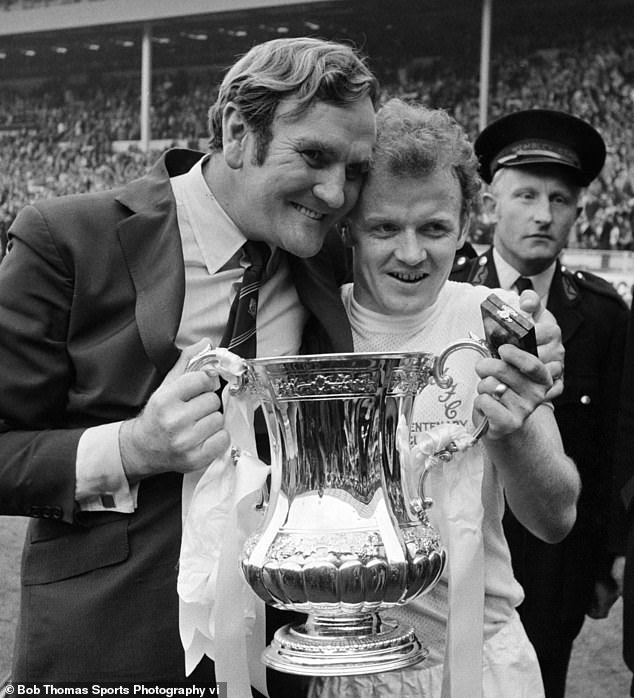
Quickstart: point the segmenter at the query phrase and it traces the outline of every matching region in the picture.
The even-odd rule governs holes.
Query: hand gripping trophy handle
[[[442,462],[448,462],[453,458],[453,454],[467,449],[472,446],[486,433],[489,423],[485,416],[472,433],[453,425],[441,425],[433,428],[424,434],[422,442],[412,448],[411,457],[414,467],[422,470],[420,476],[418,487],[419,502],[414,507],[422,518],[425,514],[425,510],[432,506],[433,500],[425,495],[425,486],[427,478],[432,468]],[[472,339],[459,340],[446,347],[434,362],[432,372],[434,380],[439,387],[445,389],[450,388],[454,380],[445,371],[446,363],[450,356],[463,349],[472,350],[487,358],[492,356],[485,342],[472,335]]]
[[[224,379],[228,384],[222,395],[223,409],[229,421],[234,418],[236,407],[240,410],[245,410],[242,416],[243,423],[249,413],[245,409],[247,404],[242,399],[245,391],[247,364],[246,360],[224,348],[213,349],[208,345],[188,362],[186,370],[190,371],[203,370],[212,377]],[[237,466],[239,459],[243,452],[256,457],[255,448],[251,447],[249,451],[243,451],[243,447],[233,442],[230,449],[230,453],[233,465]],[[261,489],[259,500],[253,507],[260,512],[266,509],[268,502],[268,488],[265,482]],[[231,400],[236,397],[227,415],[227,402]],[[252,413],[248,419],[252,424]]]

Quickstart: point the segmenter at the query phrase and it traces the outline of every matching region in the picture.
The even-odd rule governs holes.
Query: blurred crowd
[[[634,32],[615,28],[603,34],[588,32],[586,36],[578,35],[575,41],[554,49],[525,52],[525,47],[516,45],[507,47],[492,60],[489,122],[516,110],[531,108],[549,108],[567,111],[588,121],[600,131],[609,147],[606,163],[600,176],[585,193],[582,212],[572,233],[569,246],[604,249],[634,250]],[[449,70],[441,67],[415,81],[411,81],[399,86],[398,93],[435,107],[445,107],[475,137],[478,132],[478,78],[476,74],[461,79]],[[471,235],[478,242],[489,242],[491,227],[485,216],[478,216]]]
[[[634,250],[634,33],[614,28],[608,32],[579,35],[557,48],[540,51],[516,44],[496,51],[491,65],[490,120],[515,110],[536,107],[561,109],[575,114],[591,122],[602,134],[608,145],[608,158],[602,174],[586,193],[582,212],[571,235],[570,246],[604,249]],[[140,79],[106,77],[81,84],[48,83],[28,92],[7,89],[0,91],[0,240],[4,243],[8,227],[22,205],[35,198],[108,187],[141,174],[159,153],[143,153],[133,147],[125,152],[114,152],[112,142],[139,140]],[[181,73],[156,77],[152,95],[151,138],[197,145],[207,137],[207,109],[214,99],[219,76],[208,72]],[[446,109],[476,137],[478,129],[478,73],[475,65],[470,75],[439,61],[431,65],[409,67],[390,80],[383,79],[383,98],[401,96]],[[491,226],[485,215],[475,216],[470,237],[476,244],[490,242]]]

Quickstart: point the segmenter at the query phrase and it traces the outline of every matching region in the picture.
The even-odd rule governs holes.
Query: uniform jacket
[[[554,402],[555,414],[566,452],[576,462],[582,482],[582,491],[578,504],[577,519],[573,529],[563,542],[555,545],[544,543],[526,531],[508,511],[505,517],[505,530],[511,549],[515,574],[526,591],[525,612],[530,604],[539,616],[552,621],[583,617],[590,604],[595,580],[608,578],[612,559],[608,552],[608,517],[619,389],[621,381],[627,309],[620,297],[608,282],[585,272],[572,272],[557,263],[549,294],[548,307],[560,325],[565,352],[564,391]],[[499,282],[491,249],[476,259],[457,259],[451,278],[496,288]]]
[[[616,553],[626,556],[625,578],[623,582],[623,656],[628,667],[634,672],[634,305],[629,320],[619,417],[619,431],[617,437],[613,498],[613,546]]]
[[[117,190],[38,202],[19,213],[10,232],[10,250],[0,266],[0,461],[0,514],[32,517],[23,554],[22,596],[13,679],[20,681],[170,680],[184,675],[183,653],[179,638],[176,579],[181,530],[181,476],[170,472],[141,481],[135,514],[79,512],[74,501],[76,448],[85,427],[135,417],[180,354],[173,341],[179,326],[185,288],[182,252],[169,176],[187,172],[203,153],[172,149],[145,176]],[[335,278],[343,252],[331,249],[329,240],[323,256],[309,260],[289,259],[301,300],[312,313],[307,329],[307,351],[351,351],[352,339]]]

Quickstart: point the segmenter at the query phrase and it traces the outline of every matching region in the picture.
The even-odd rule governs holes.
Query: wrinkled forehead
[[[413,192],[418,191],[421,200],[434,192],[436,197],[446,195],[454,200],[458,197],[460,205],[462,201],[462,193],[459,180],[451,168],[444,167],[440,164],[427,171],[417,171],[394,168],[390,162],[373,160],[369,169],[362,192],[366,200],[371,202],[373,198],[394,196],[395,191],[406,189]]]
[[[360,96],[356,99],[348,101],[336,102],[315,97],[309,100],[300,98],[297,94],[290,94],[279,100],[274,112],[274,120],[288,124],[301,122],[315,116],[315,114],[328,115],[333,119],[335,114],[339,114],[339,118],[346,118],[355,123],[359,117],[359,112],[366,111],[372,115],[372,127],[376,137],[376,114],[373,104],[369,95]],[[366,127],[362,122],[359,127]]]
[[[387,166],[375,163],[369,173],[362,189],[359,200],[350,217],[358,218],[366,218],[375,214],[398,217],[401,212],[423,217],[432,216],[441,214],[448,217],[458,216],[462,213],[463,197],[459,181],[452,170],[438,167],[425,174],[412,174],[396,173]]]
[[[289,97],[282,100],[276,109],[272,133],[308,144],[312,143],[321,150],[327,152],[332,151],[333,158],[354,162],[369,162],[376,139],[376,125],[374,108],[370,97],[364,97],[354,101],[341,104],[314,99],[307,107],[301,106],[296,98]]]

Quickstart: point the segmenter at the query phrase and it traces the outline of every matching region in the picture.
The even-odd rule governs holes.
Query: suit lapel
[[[119,225],[119,237],[127,264],[136,292],[135,314],[140,336],[147,354],[155,366],[164,374],[170,370],[180,353],[174,342],[180,321],[185,293],[184,267],[181,242],[177,223],[176,210],[165,162],[162,158],[148,176],[131,183],[116,199],[133,213]]]
[[[331,238],[325,242],[323,251],[313,258],[302,259],[289,255],[289,264],[295,285],[301,302],[311,313],[313,317],[306,328],[305,339],[309,351],[345,353],[353,351],[352,333],[345,309],[342,302],[339,287],[343,282],[345,251],[337,240]],[[333,247],[336,243],[340,249],[333,254]]]

